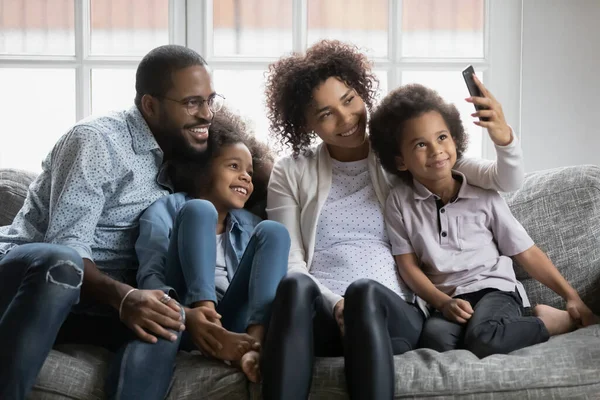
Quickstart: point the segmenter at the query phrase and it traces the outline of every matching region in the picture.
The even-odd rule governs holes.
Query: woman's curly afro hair
[[[313,90],[330,77],[337,77],[347,85],[355,90],[365,103],[369,111],[373,107],[377,93],[378,81],[372,72],[370,63],[365,55],[361,53],[356,46],[335,40],[323,40],[310,47],[305,54],[295,53],[270,65],[267,73],[266,88],[266,95],[267,115],[270,121],[271,134],[275,136],[282,145],[291,147],[295,156],[307,149],[311,144],[316,135],[307,132],[306,127],[305,111],[311,101]]]
[[[392,91],[385,97],[371,116],[369,123],[370,140],[372,148],[378,156],[384,169],[410,182],[413,180],[409,171],[398,171],[395,158],[400,155],[400,147],[404,123],[408,120],[418,117],[427,112],[436,111],[440,113],[444,120],[456,145],[457,159],[461,158],[468,145],[468,137],[464,129],[459,112],[453,104],[445,102],[443,98],[434,90],[419,84],[408,84]]]

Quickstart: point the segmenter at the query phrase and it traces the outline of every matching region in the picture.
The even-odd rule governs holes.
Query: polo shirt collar
[[[452,170],[453,176],[459,176],[462,180],[461,186],[455,198],[452,202],[458,199],[463,198],[477,198],[479,197],[476,192],[472,186],[468,185],[465,175],[460,172],[456,170]],[[426,200],[433,196],[434,198],[438,199],[438,196],[435,195],[428,189],[422,184],[413,178],[414,198],[416,200]]]

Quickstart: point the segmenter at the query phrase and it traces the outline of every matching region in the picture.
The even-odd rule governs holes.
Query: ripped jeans
[[[43,243],[33,243],[16,247],[0,257],[0,399],[25,399],[35,383],[38,374],[55,341],[58,332],[73,306],[78,303],[83,275],[83,261],[77,252],[69,247]]]

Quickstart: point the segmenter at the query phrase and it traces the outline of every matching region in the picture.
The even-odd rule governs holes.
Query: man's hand
[[[157,335],[169,340],[174,341],[178,338],[174,333],[167,330],[183,331],[185,327],[181,318],[179,306],[175,300],[171,299],[168,303],[164,304],[160,300],[166,294],[159,290],[135,290],[126,297],[123,303],[120,317],[122,322],[128,327],[133,330],[140,339],[150,343],[157,343]]]
[[[337,323],[340,329],[341,334],[343,337],[345,333],[344,322],[344,300],[343,298],[337,302],[334,307],[334,316]]]
[[[580,298],[575,298],[567,301],[566,306],[567,311],[578,327],[585,327],[594,324],[600,323],[600,318],[593,313],[583,302]]]
[[[469,97],[465,101],[489,108],[486,110],[480,110],[472,114],[473,117],[480,117],[488,118],[488,121],[474,121],[474,124],[487,129],[491,139],[497,146],[506,146],[512,142],[512,131],[506,122],[501,104],[495,98],[485,87],[479,80],[476,75],[473,75],[474,80],[484,97]]]
[[[451,299],[445,303],[440,311],[441,311],[445,318],[449,320],[457,323],[462,324],[466,323],[471,317],[473,313],[473,310],[470,303],[464,300],[460,299]]]

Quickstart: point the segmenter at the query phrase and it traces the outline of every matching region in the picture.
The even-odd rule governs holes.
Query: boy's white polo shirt
[[[424,272],[439,290],[452,297],[463,294],[475,292],[487,288],[494,288],[504,291],[513,291],[517,288],[525,306],[529,306],[529,302],[522,284],[516,278],[510,257],[519,254],[532,247],[534,243],[523,227],[513,216],[506,203],[496,191],[482,189],[468,184],[464,175],[457,171],[452,172],[462,178],[462,184],[455,200],[438,209],[435,201],[438,197],[417,181],[413,179],[413,185],[401,184],[392,189],[387,200],[385,213],[388,233],[394,255],[416,253]]]

